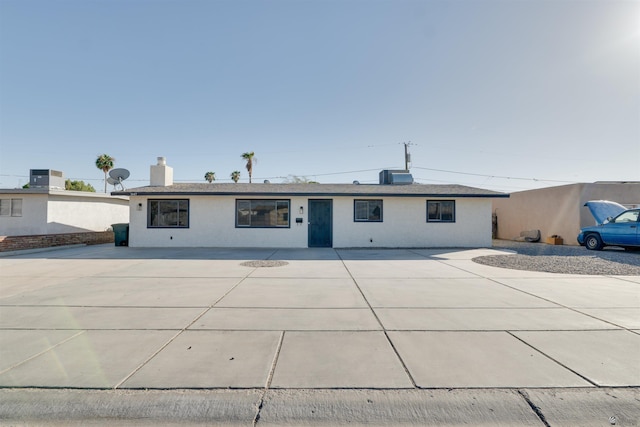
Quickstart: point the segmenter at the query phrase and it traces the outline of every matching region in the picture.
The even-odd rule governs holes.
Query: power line
[[[447,180],[439,180],[423,178],[414,176],[414,181],[421,183],[439,183],[452,185],[456,185],[473,186],[481,188],[491,187],[491,188],[495,189],[499,188],[521,190],[527,190],[531,188],[527,187],[523,187],[503,185],[496,185],[486,186],[483,184],[462,182],[458,182]]]
[[[447,170],[414,166],[413,169],[444,173],[472,176],[494,179],[502,179],[526,181],[541,182],[548,182],[569,184],[576,183],[575,181],[570,181],[536,178],[531,178],[507,176],[494,175]],[[302,175],[316,177],[327,176],[346,175],[355,173],[359,173],[377,171],[388,169],[388,167],[366,169],[346,171],[325,173],[314,173],[306,174]],[[86,178],[70,177],[67,179],[89,181],[103,181],[103,178]],[[285,179],[289,176],[272,176],[268,177],[255,177],[259,180],[270,179]],[[197,178],[195,179],[175,179],[176,182],[197,182],[202,179]],[[22,175],[0,174],[0,176],[23,178],[30,178],[26,175]],[[446,182],[451,183],[450,181],[446,181],[421,178],[419,180],[437,182]],[[129,182],[143,182],[148,181],[148,179],[130,179]],[[405,146],[414,144],[402,142]],[[227,181],[222,178],[221,181]]]
[[[474,176],[489,178],[494,178],[515,180],[519,180],[539,182],[545,182],[568,183],[577,183],[574,181],[568,181],[547,179],[533,178],[514,177],[482,174],[463,172],[446,170],[429,168],[419,167],[413,167],[416,169],[431,171],[463,175]]]

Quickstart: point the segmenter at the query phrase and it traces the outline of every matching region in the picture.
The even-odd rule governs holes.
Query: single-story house
[[[126,223],[129,219],[129,202],[127,196],[112,196],[108,194],[65,190],[63,173],[57,171],[36,169],[31,171],[31,188],[23,189],[0,189],[0,236],[50,235],[68,233],[106,231],[113,223]]]
[[[543,241],[547,237],[555,235],[563,237],[564,244],[578,245],[576,238],[581,228],[594,225],[595,221],[588,208],[583,205],[589,200],[608,200],[617,202],[628,208],[634,208],[640,206],[640,182],[596,182],[594,183],[580,183],[511,193],[510,198],[506,199],[492,199],[493,208],[497,223],[497,237],[503,239],[513,239],[519,236],[522,231],[539,230]]]
[[[510,197],[503,193],[456,185],[425,185],[413,183],[407,171],[383,171],[380,175],[382,184],[319,184],[173,183],[173,169],[167,166],[164,158],[159,158],[157,165],[151,166],[151,185],[111,193],[130,197],[129,246],[138,247],[289,247],[293,248],[322,247],[490,247],[492,242],[491,199]]]

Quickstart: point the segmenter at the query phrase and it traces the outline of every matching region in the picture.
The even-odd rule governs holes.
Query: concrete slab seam
[[[265,258],[267,260],[271,260],[271,258],[280,250],[276,249],[270,254],[270,255]]]
[[[519,389],[518,388],[517,392],[525,401],[532,410],[544,425],[546,427],[551,427],[549,423],[547,421],[544,415],[539,407],[532,402],[528,394],[525,390]]]
[[[476,272],[471,271],[454,264],[450,264],[447,259],[437,259],[437,261],[449,267],[451,267],[464,272],[470,274],[479,278],[490,279],[483,275]]]
[[[15,368],[20,366],[48,352],[69,341],[85,333],[87,330],[82,330],[77,333],[46,349],[26,359],[19,362],[14,365],[7,368],[1,371],[0,370],[0,374],[3,374],[8,371]]]
[[[585,376],[581,374],[545,353],[529,343],[514,334],[510,331],[504,331],[508,334],[516,339],[549,359],[564,368],[591,384],[595,387],[599,388],[600,386],[596,383]]]
[[[421,257],[426,260],[432,259],[434,258],[433,256],[425,255],[420,253],[415,250],[413,250],[409,249],[408,252],[416,255]]]
[[[178,332],[157,350],[146,359],[131,372],[115,385],[113,387],[114,390],[117,389],[125,382],[129,379],[141,369],[163,350],[181,334],[183,333],[185,329],[183,329]]]
[[[339,258],[350,277],[356,287],[370,310],[371,310],[372,314],[382,329],[386,339],[402,366],[407,376],[411,382],[414,388],[418,388],[417,384],[415,380],[409,370],[407,365],[400,355],[397,349],[389,336],[385,327],[370,303],[356,280],[347,266],[339,253],[337,252]]]
[[[582,312],[579,308],[574,308],[566,307],[569,309],[575,312],[602,322],[607,323],[611,325],[616,326],[616,328],[624,330],[631,332],[633,332],[631,329],[621,325],[619,325],[611,321],[606,320],[600,318],[595,315],[590,315],[592,314]],[[636,307],[632,307],[630,308],[634,308]]]
[[[387,340],[397,357],[411,382],[414,388],[419,388],[415,380],[409,370],[408,367],[402,358],[396,347],[393,342],[389,336],[387,331],[383,329],[383,332]]]
[[[475,275],[481,278],[495,283],[499,285],[525,294],[542,300],[565,308],[570,308],[558,303],[520,289],[513,287],[501,282],[497,279],[478,274],[455,265],[447,264],[446,262],[442,261],[445,264],[458,269],[467,273]]]
[[[630,330],[630,329],[607,320],[599,318],[594,315],[589,314],[581,312],[578,308],[574,308],[551,300],[514,287],[501,282],[497,279],[486,278],[486,279],[505,287],[509,288],[540,299],[547,302],[554,304],[574,312],[591,318],[611,325],[617,328],[626,330]],[[628,307],[631,308],[636,308],[634,307]]]
[[[614,276],[607,275],[606,276],[602,276],[608,278],[615,279],[634,284],[638,284],[638,283],[630,278],[628,277],[634,277],[632,276],[618,276],[612,275]]]
[[[464,269],[454,265],[449,264],[443,261],[447,265],[477,276],[484,279],[495,283],[499,285],[525,294],[542,300],[550,303],[575,312],[579,314],[585,315],[594,319],[600,321],[610,324],[617,328],[628,329],[616,324],[579,311],[573,308],[540,296],[506,284],[501,282],[497,279],[484,276]],[[552,306],[547,308],[553,308]]]
[[[124,378],[113,387],[113,389],[118,389],[119,387],[147,364],[178,337],[199,320],[203,316],[214,306],[233,290],[248,277],[248,275],[240,280],[212,304],[210,305],[192,320],[191,322],[172,337],[163,345],[149,357]],[[254,268],[251,272],[255,271]]]
[[[282,346],[284,338],[286,332],[282,330],[277,346],[271,366],[265,385],[265,387],[258,402],[256,413],[253,420],[252,425],[256,426],[260,419],[261,413],[267,393],[271,385],[271,384]]]

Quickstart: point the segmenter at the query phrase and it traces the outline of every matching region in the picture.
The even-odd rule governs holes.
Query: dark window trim
[[[356,222],[383,222],[383,199],[354,199],[353,210],[353,221]],[[380,202],[380,212],[379,219],[360,219],[356,218],[356,206],[357,202]]]
[[[190,228],[190,199],[147,199],[147,228],[154,229],[186,229]],[[151,224],[151,210],[150,206],[152,202],[182,202],[187,202],[187,210],[186,208],[187,216],[187,225],[165,226],[155,226]]]
[[[8,214],[4,215],[0,215],[0,216],[5,217],[22,217],[23,209],[23,199],[21,198],[3,198],[0,200],[8,201]],[[17,214],[15,206],[17,203],[18,201],[20,205],[20,212],[18,213]]]
[[[456,200],[426,200],[426,222],[431,223],[456,223]],[[453,206],[452,220],[433,219],[429,219],[429,203],[441,203],[443,202],[452,202]],[[440,218],[443,216],[440,214]]]
[[[287,229],[291,227],[291,199],[271,198],[252,198],[248,199],[235,199],[235,228],[240,229]],[[238,203],[241,202],[247,202],[258,201],[266,201],[283,202],[287,202],[289,211],[287,218],[287,225],[263,226],[239,225],[238,222]]]

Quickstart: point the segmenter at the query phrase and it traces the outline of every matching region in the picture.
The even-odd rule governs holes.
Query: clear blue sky
[[[411,141],[412,172],[419,183],[455,183],[508,192],[568,183],[608,180],[640,180],[640,2],[611,0],[416,0],[258,0],[0,0],[0,189],[26,184],[30,168],[62,170],[67,178],[85,180],[101,191],[103,174],[93,165],[98,154],[107,153],[116,158],[116,166],[132,171],[127,187],[148,185],[149,167],[162,155],[174,169],[175,181],[204,182],[204,172],[215,171],[219,182],[228,182],[231,171],[241,170],[243,182],[248,179],[241,153],[255,151],[254,181],[280,182],[291,174],[323,182],[376,182],[379,169],[404,167],[403,142]]]

